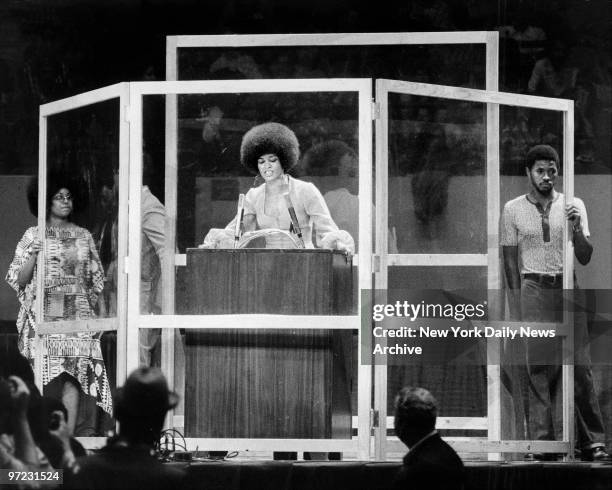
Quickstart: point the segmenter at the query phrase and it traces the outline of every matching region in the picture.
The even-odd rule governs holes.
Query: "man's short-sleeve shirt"
[[[562,193],[558,193],[551,205],[548,219],[550,230],[550,241],[545,241],[544,231],[541,214],[535,204],[528,199],[527,195],[520,196],[506,203],[503,210],[501,228],[501,246],[518,246],[519,254],[519,261],[521,274],[529,273],[548,274],[559,274],[563,272],[563,227],[565,219],[564,198]],[[590,234],[586,209],[582,200],[574,197],[574,203],[580,211],[583,233],[587,238]]]

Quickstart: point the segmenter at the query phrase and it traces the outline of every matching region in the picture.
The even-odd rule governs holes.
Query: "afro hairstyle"
[[[50,173],[47,178],[46,209],[48,213],[51,208],[53,197],[60,189],[65,188],[69,190],[73,197],[73,214],[77,213],[85,208],[87,203],[81,191],[84,184],[79,185],[77,179],[68,177],[66,175],[57,173]],[[30,180],[27,187],[27,198],[30,211],[34,216],[38,217],[38,177],[34,176]]]
[[[304,153],[301,164],[304,170],[309,172],[314,175],[338,175],[341,158],[347,155],[355,160],[355,174],[357,173],[358,167],[358,156],[354,149],[352,148],[343,141],[337,140],[330,140],[318,143],[313,146]]]
[[[242,140],[240,152],[241,164],[255,174],[258,174],[258,160],[262,155],[269,154],[275,154],[279,159],[281,166],[285,172],[295,166],[299,158],[300,153],[299,148],[299,143],[294,132],[286,126],[281,123],[270,122],[255,126],[245,133]]]
[[[532,169],[536,161],[541,160],[554,161],[558,169],[560,166],[560,160],[557,152],[552,146],[544,144],[540,144],[532,147],[527,153],[525,159],[525,166],[530,170]]]

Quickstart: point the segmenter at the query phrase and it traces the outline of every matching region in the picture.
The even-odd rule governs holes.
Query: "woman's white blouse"
[[[328,234],[339,230],[332,218],[328,208],[323,197],[314,184],[289,177],[289,195],[295,211],[303,236],[304,243],[307,248],[314,248],[313,237],[319,248]],[[245,196],[244,211],[245,232],[261,229],[277,228],[283,230],[290,230],[291,220],[288,210],[284,210],[278,217],[265,214],[265,207],[266,185],[263,184],[255,188],[251,188]],[[266,248],[293,248],[293,242],[287,237],[280,234],[274,234],[266,237]],[[225,230],[233,232],[235,223],[235,219],[228,225]]]

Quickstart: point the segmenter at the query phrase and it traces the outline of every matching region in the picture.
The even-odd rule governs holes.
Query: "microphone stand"
[[[239,196],[235,227],[234,230],[234,248],[238,248],[238,244],[242,234],[242,225],[244,213],[244,205],[245,195],[241,193]]]
[[[300,246],[300,248],[306,248],[303,240],[302,233],[292,202],[289,195],[289,191],[288,178],[287,183],[284,190],[283,195],[290,217],[291,221],[291,226],[293,231],[297,236],[298,243]]]

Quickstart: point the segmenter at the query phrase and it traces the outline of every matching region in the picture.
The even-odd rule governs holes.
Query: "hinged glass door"
[[[381,264],[375,275],[376,301],[391,304],[408,299],[426,303],[428,299],[456,304],[459,296],[471,303],[485,305],[495,327],[504,327],[503,273],[500,266],[499,220],[503,203],[525,192],[525,172],[515,177],[508,170],[511,165],[521,165],[520,155],[527,150],[507,136],[507,125],[521,117],[534,123],[544,121],[548,132],[535,133],[533,144],[552,140],[563,155],[563,185],[566,200],[573,197],[573,106],[571,101],[427,84],[380,79],[376,81],[376,105],[381,108],[376,116],[376,238],[375,253]],[[512,344],[498,338],[434,340],[427,338],[422,341],[423,354],[389,355],[375,360],[375,407],[381,419],[376,430],[376,459],[398,456],[406,450],[396,437],[389,437],[392,420],[394,394],[404,385],[421,385],[433,392],[441,407],[437,426],[459,451],[488,453],[491,458],[500,458],[502,452],[525,451],[531,441],[519,429],[521,415],[512,410],[501,415],[509,394],[502,382],[503,357]],[[564,436],[562,441],[537,441],[543,450],[573,453],[573,384],[573,365],[563,366],[564,384]],[[564,241],[564,271],[572,270],[571,242]],[[396,343],[396,339],[373,339],[380,348]],[[564,274],[564,288],[572,288],[571,274]],[[564,337],[565,348],[572,345],[571,335]],[[426,326],[429,319],[413,323]],[[412,325],[398,322],[396,326]]]

